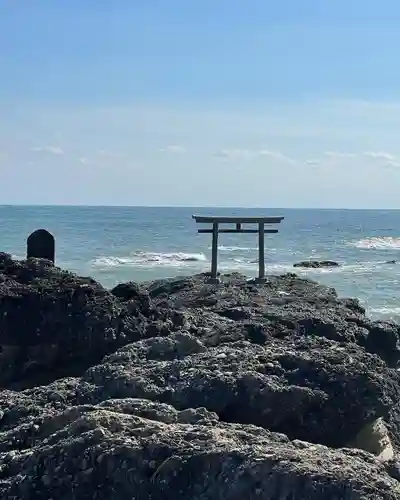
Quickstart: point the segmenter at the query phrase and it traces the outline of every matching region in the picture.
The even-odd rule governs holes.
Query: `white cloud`
[[[56,155],[60,155],[64,154],[64,152],[61,148],[52,146],[46,146],[42,147],[35,147],[31,148],[31,151],[39,153],[48,153]]]
[[[396,161],[389,160],[385,162],[384,166],[396,168],[400,168],[400,162]]]
[[[212,155],[214,157],[229,161],[242,160],[250,160],[255,158],[266,157],[276,160],[291,163],[295,161],[278,151],[273,151],[265,149],[256,150],[244,149],[222,149],[214,152]]]
[[[88,102],[85,106],[62,106],[54,103],[47,108],[41,105],[21,103],[20,108],[8,107],[0,119],[0,149],[8,156],[0,155],[0,168],[9,179],[0,190],[0,198],[5,202],[60,202],[94,204],[137,204],[260,205],[264,203],[280,206],[364,206],[368,197],[377,206],[400,206],[396,187],[400,181],[400,147],[397,140],[400,123],[399,106],[372,106],[365,104],[304,102],[298,103],[287,101],[247,107],[245,112],[234,107],[215,109],[212,104],[198,106],[195,102],[164,106],[134,103],[116,108],[106,105],[97,107]],[[32,175],[24,190],[8,190],[11,181],[16,183],[27,172]],[[56,177],[46,174],[54,172],[54,159],[62,167],[57,171],[66,189],[56,190]],[[44,176],[47,182],[46,199],[40,195]],[[85,179],[78,190],[74,189],[78,175]],[[211,175],[216,177],[215,187],[210,188],[208,181]],[[28,161],[35,161],[35,168],[27,168]],[[96,166],[96,183],[90,182]],[[165,191],[166,183],[177,187]],[[154,177],[161,180],[154,187]],[[277,181],[271,185],[271,176]]]
[[[263,149],[258,152],[256,156],[263,156],[272,158],[277,160],[291,163],[295,163],[294,160],[282,154],[281,152],[277,151],[272,151]]]
[[[177,145],[169,145],[164,148],[161,148],[160,151],[163,152],[177,154],[184,154],[188,151],[183,146]]]
[[[322,162],[322,160],[320,159],[306,159],[304,162],[305,165],[314,166],[320,165]]]
[[[396,169],[400,169],[400,160],[394,155],[390,153],[381,151],[376,152],[372,151],[368,151],[363,153],[364,156],[372,160],[382,166]]]
[[[328,151],[323,153],[321,158],[315,159],[306,159],[303,164],[310,165],[322,165],[326,162],[325,158],[337,162],[334,164],[339,166],[346,160],[352,159],[354,163],[352,164],[360,166],[365,165],[365,157],[371,160],[379,166],[384,166],[396,168],[400,168],[400,161],[392,154],[386,152],[380,151],[375,152],[371,151],[352,153],[336,151]],[[348,161],[346,161],[346,165],[348,165]]]
[[[327,151],[322,154],[326,157],[335,158],[352,158],[356,157],[356,154],[354,153],[345,152],[333,151]]]
[[[251,151],[244,149],[221,149],[221,150],[214,152],[213,155],[216,158],[227,160],[249,159],[253,156],[254,156]]]
[[[365,155],[364,156],[375,159],[379,160],[394,161],[397,159],[391,154],[386,152],[378,152],[368,151],[363,153]]]

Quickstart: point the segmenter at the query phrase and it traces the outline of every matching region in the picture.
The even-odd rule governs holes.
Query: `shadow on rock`
[[[81,277],[55,267],[49,261],[30,259],[26,261],[14,261],[6,254],[0,254],[0,261],[0,384],[4,386],[24,387],[46,382],[65,375],[81,374],[89,366],[100,361],[103,356],[130,341],[142,338],[145,334],[147,321],[142,310],[142,305],[132,301],[127,304],[123,303],[93,279]],[[149,304],[146,304],[146,312],[149,313]]]

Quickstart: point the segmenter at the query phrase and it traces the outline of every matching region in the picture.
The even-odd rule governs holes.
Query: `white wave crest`
[[[219,245],[218,248],[219,251],[226,252],[234,252],[238,251],[245,252],[258,250],[258,248],[256,247],[247,247],[233,246],[229,246]],[[210,245],[209,250],[211,249],[211,246]]]
[[[194,265],[208,261],[206,257],[203,253],[187,253],[181,252],[169,253],[147,252],[136,252],[131,255],[125,257],[109,256],[105,256],[97,258],[92,261],[92,266],[98,268],[133,267],[151,267],[156,266],[177,267]]]
[[[362,249],[390,250],[395,250],[400,249],[400,237],[388,237],[381,236],[383,237],[374,237],[362,239],[352,244],[357,248]]]
[[[378,273],[387,268],[388,266],[382,262],[369,262],[346,264],[337,267],[305,268],[294,267],[292,263],[281,263],[265,261],[265,267],[266,273],[275,274],[294,273],[303,277],[323,275],[349,274],[368,275],[372,273]],[[235,258],[231,260],[220,261],[218,268],[223,272],[236,271],[249,272],[253,274],[258,271],[258,259]]]
[[[378,308],[370,308],[369,311],[371,313],[380,314],[389,316],[400,315],[400,307],[382,307]]]
[[[396,306],[391,307],[385,306],[387,307],[373,307],[367,308],[367,312],[373,319],[380,320],[390,320],[394,321],[399,322],[400,316],[400,307]]]
[[[254,275],[258,270],[258,260],[248,260],[237,258],[227,261],[221,261],[218,266],[218,269],[224,272],[229,272],[236,271],[245,273],[248,272]],[[272,274],[281,274],[289,272],[294,272],[292,264],[285,264],[271,263],[265,262],[265,268],[266,272]]]

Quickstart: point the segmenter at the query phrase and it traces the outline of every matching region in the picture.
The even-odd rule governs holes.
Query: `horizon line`
[[[18,203],[16,204],[0,204],[0,209],[3,208],[135,208],[180,209],[228,209],[273,210],[306,210],[335,211],[377,211],[381,210],[386,211],[400,211],[400,207],[396,208],[392,207],[375,207],[373,208],[367,207],[306,207],[302,206],[298,207],[269,206],[242,206],[220,205],[135,205],[113,205],[91,204],[87,205],[81,204],[25,204]]]

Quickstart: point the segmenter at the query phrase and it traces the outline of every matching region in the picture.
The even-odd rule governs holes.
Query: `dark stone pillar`
[[[29,235],[27,242],[27,258],[41,258],[49,260],[55,263],[55,241],[54,237],[51,233],[44,229],[38,229]]]

